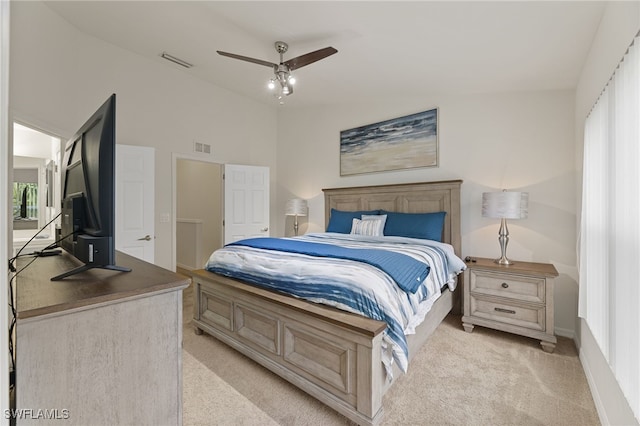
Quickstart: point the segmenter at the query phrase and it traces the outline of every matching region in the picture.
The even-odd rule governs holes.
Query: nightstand
[[[464,313],[462,320],[465,331],[472,332],[474,325],[478,325],[529,337],[539,339],[542,349],[547,352],[553,352],[557,341],[554,332],[554,315],[553,292],[554,279],[559,275],[553,264],[514,261],[513,265],[502,265],[495,263],[493,259],[479,258],[471,258],[464,273],[463,297]]]

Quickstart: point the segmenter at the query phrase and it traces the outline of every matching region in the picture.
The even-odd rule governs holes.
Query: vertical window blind
[[[640,37],[636,37],[585,122],[582,209],[581,213],[579,314],[587,324],[609,364],[636,418],[640,418],[640,46]]]

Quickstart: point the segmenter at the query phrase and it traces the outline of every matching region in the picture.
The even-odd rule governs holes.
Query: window
[[[640,418],[640,307],[640,62],[640,41],[637,37],[586,120],[585,127],[583,170],[583,194],[581,218],[580,261],[580,315],[585,321],[599,345],[636,417]]]
[[[34,220],[38,218],[38,185],[34,183],[14,182],[13,189],[13,216],[14,220]]]
[[[38,229],[39,214],[38,181],[39,169],[35,168],[33,169],[14,169],[14,176],[12,202],[12,209],[14,225],[14,229]]]

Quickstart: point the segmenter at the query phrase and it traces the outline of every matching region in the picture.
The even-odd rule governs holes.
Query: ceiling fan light
[[[296,79],[291,75],[291,71],[306,66],[336,53],[336,49],[332,47],[328,47],[321,49],[284,61],[283,55],[288,49],[288,44],[281,41],[275,41],[275,47],[280,56],[280,64],[217,50],[218,54],[224,56],[249,62],[268,67],[273,70],[274,76],[267,84],[268,88],[272,91],[273,96],[279,98],[281,105],[284,97],[292,94]]]

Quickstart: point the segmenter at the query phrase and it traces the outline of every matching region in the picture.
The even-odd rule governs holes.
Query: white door
[[[225,164],[224,169],[224,243],[227,244],[245,238],[260,236],[269,236],[269,168],[260,166],[233,165]]]
[[[115,244],[117,250],[151,263],[154,262],[155,243],[154,220],[154,183],[155,149],[147,147],[122,145],[116,144],[116,229]]]

